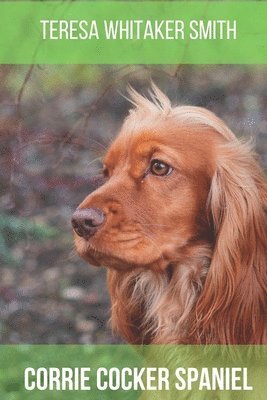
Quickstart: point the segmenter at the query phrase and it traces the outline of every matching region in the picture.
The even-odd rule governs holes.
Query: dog
[[[76,247],[80,256],[91,264],[108,267],[107,280],[112,303],[111,322],[113,330],[131,344],[261,344],[267,342],[266,317],[267,270],[266,266],[267,238],[267,187],[264,175],[250,144],[239,140],[219,117],[206,109],[192,106],[172,106],[170,100],[153,83],[148,99],[131,88],[130,97],[133,106],[125,120],[119,133],[107,152],[103,162],[104,184],[85,198],[74,213],[72,219]]]

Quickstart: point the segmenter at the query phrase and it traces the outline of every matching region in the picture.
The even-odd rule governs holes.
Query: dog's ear
[[[214,230],[215,239],[213,257],[204,287],[196,308],[196,319],[195,334],[199,335],[199,342],[216,343],[263,343],[266,307],[267,263],[267,187],[260,168],[249,145],[233,141],[222,146],[218,159],[217,169],[212,180],[208,205]]]

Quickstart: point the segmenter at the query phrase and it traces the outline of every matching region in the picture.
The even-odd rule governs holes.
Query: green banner
[[[179,63],[190,64],[267,64],[267,30],[266,26],[267,2],[231,2],[198,1],[194,2],[169,1],[149,2],[71,2],[67,1],[39,2],[8,2],[0,2],[0,64],[7,64],[72,64],[175,64]]]
[[[0,350],[0,399],[11,400],[71,399],[112,400],[138,399],[141,394],[146,399],[161,400],[190,399],[197,400],[220,399],[251,400],[265,400],[267,391],[267,346],[194,346],[168,345],[164,346],[90,345],[1,345]]]

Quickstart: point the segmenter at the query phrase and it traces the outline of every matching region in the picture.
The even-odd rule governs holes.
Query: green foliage
[[[40,240],[52,239],[58,235],[58,231],[54,228],[44,223],[38,223],[34,221],[30,218],[24,218],[2,213],[0,216],[0,261],[9,265],[18,265],[19,261],[12,253],[12,247],[17,243],[21,241],[29,240],[42,241]]]

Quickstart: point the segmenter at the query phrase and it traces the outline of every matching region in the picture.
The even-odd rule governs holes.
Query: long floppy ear
[[[196,306],[196,325],[193,329],[198,337],[198,342],[229,344],[262,343],[266,340],[267,276],[267,186],[260,168],[249,145],[234,140],[222,146],[218,159],[217,169],[212,181],[209,202],[210,211],[215,233],[214,251],[210,267],[202,293]]]

